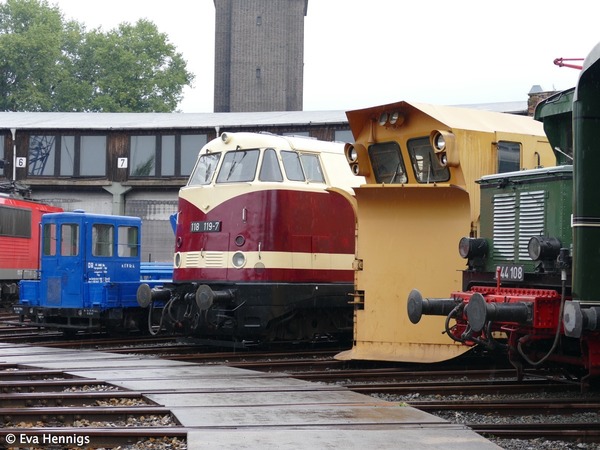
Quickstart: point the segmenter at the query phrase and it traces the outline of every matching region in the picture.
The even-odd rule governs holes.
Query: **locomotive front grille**
[[[224,267],[225,256],[224,252],[210,251],[197,251],[195,252],[189,252],[185,254],[185,267],[190,268],[199,268],[203,267],[212,268],[220,268]]]
[[[514,246],[516,231],[515,222],[516,212],[516,193],[509,194],[498,194],[493,197],[493,231],[494,253],[494,258],[514,260],[515,250]]]
[[[528,251],[528,243],[532,236],[544,236],[545,196],[545,191],[520,192],[495,195],[493,199],[493,233],[494,245],[493,254],[494,258],[517,262],[525,260],[531,261]]]
[[[532,260],[529,256],[528,249],[529,240],[535,236],[543,236],[544,232],[545,198],[545,191],[534,191],[530,192],[524,192],[520,193],[519,204],[519,238],[518,247],[520,260]]]

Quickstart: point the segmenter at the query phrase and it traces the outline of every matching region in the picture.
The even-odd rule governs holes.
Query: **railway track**
[[[177,342],[173,339],[143,340],[119,339],[96,336],[79,340],[48,343],[48,347],[95,348],[116,353],[126,353],[208,364],[219,364],[265,372],[284,372],[296,378],[330,384],[336,388],[344,387],[357,392],[412,406],[454,422],[465,424],[485,436],[496,439],[529,439],[540,438],[600,442],[600,437],[594,427],[588,423],[570,421],[569,416],[585,413],[596,415],[600,407],[597,399],[587,398],[580,393],[578,385],[553,373],[541,372],[527,372],[524,381],[516,382],[514,370],[506,367],[466,370],[471,361],[465,360],[452,367],[452,363],[425,366],[353,361],[337,361],[332,358],[340,349],[273,351],[217,351]],[[186,429],[173,422],[168,410],[148,402],[144,396],[105,385],[100,381],[74,378],[58,370],[46,370],[0,364],[0,416],[3,433],[14,433],[35,430],[42,437],[44,430],[58,436],[71,436],[83,426],[94,436],[94,443],[111,446],[164,438],[176,448],[185,448]],[[550,423],[527,423],[522,418],[532,414],[561,416]],[[487,400],[483,397],[500,395],[535,396],[533,400],[511,399]],[[470,414],[486,418],[485,423],[469,420]],[[569,396],[552,400],[540,400],[556,394]],[[141,417],[148,421],[147,426],[135,425]]]

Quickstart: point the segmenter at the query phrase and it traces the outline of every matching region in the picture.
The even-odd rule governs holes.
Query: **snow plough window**
[[[442,166],[435,154],[434,150],[431,146],[429,137],[410,139],[407,144],[410,157],[416,179],[420,183],[427,183],[448,181],[450,178],[450,173],[447,167]]]
[[[398,143],[394,142],[385,142],[371,145],[368,150],[375,177],[377,183],[402,184],[407,182],[407,178],[404,163]]]

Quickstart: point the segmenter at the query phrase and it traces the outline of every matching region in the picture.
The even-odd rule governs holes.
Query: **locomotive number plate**
[[[221,221],[196,221],[191,223],[190,228],[191,233],[201,232],[199,233],[206,232],[221,232]]]
[[[519,265],[501,265],[497,267],[497,272],[499,271],[501,280],[516,281],[524,281],[524,270],[523,266]]]

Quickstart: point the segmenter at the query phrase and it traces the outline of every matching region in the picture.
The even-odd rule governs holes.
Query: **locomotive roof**
[[[349,111],[346,114],[353,130],[361,130],[369,122],[384,112],[403,111],[408,115],[412,109],[418,110],[443,123],[450,129],[460,129],[487,132],[503,132],[545,136],[542,123],[535,121],[532,117],[468,107],[446,106],[402,101],[395,103],[359,110]]]
[[[554,166],[518,171],[499,173],[482,176],[477,182],[481,184],[483,183],[494,182],[506,178],[512,178],[545,175],[568,175],[573,173],[573,165],[562,165],[560,166]]]

